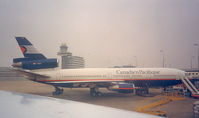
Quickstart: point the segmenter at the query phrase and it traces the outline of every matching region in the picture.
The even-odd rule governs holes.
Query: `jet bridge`
[[[191,96],[197,98],[199,98],[199,92],[196,88],[186,76],[185,78],[181,78],[182,81],[187,88],[191,93]]]

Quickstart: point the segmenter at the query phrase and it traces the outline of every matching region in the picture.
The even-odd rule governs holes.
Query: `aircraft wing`
[[[151,115],[134,112],[117,109],[113,108],[95,105],[79,102],[77,102],[69,100],[64,100],[55,98],[38,96],[39,95],[34,95],[18,93],[8,92],[4,91],[0,91],[0,117],[3,118],[159,118],[161,117]]]
[[[18,68],[11,68],[13,67],[9,68],[11,71],[15,71],[15,72],[23,74],[23,75],[35,77],[35,76],[43,78],[50,78],[50,77],[46,75],[42,75],[32,71]]]

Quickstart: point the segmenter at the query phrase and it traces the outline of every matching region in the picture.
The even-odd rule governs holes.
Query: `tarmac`
[[[0,67],[0,90],[10,91],[15,92],[25,93],[38,95],[57,98],[70,100],[84,102],[86,103],[98,105],[111,107],[121,109],[132,111],[136,111],[139,105],[140,106],[152,103],[158,100],[159,99],[154,99],[154,98],[158,96],[162,97],[161,89],[150,89],[150,94],[155,97],[146,97],[138,96],[134,94],[130,93],[131,94],[124,94],[111,91],[109,91],[103,88],[99,90],[104,93],[101,95],[103,96],[95,97],[90,96],[90,93],[89,88],[64,88],[64,93],[61,95],[52,95],[53,90],[54,92],[54,87],[49,85],[39,83],[30,81],[23,78],[23,76],[11,71],[6,67]],[[165,111],[168,118],[193,118],[193,103],[199,99],[188,98],[188,96],[185,100],[179,101],[173,101],[167,104],[163,105],[160,109],[160,110]],[[149,101],[149,99],[152,99],[152,101]]]
[[[143,101],[147,101],[147,99],[151,99],[153,97],[146,97],[138,96],[134,94],[123,94],[106,90],[107,89],[99,89],[103,92],[102,96],[96,97],[94,97],[90,96],[88,88],[78,88],[73,89],[69,88],[64,88],[64,93],[61,95],[55,95],[57,96],[52,95],[53,90],[54,92],[54,87],[53,87],[49,85],[38,83],[27,80],[23,78],[19,78],[18,80],[14,79],[5,80],[5,77],[2,81],[0,77],[0,90],[4,90],[8,91],[33,94],[44,96],[53,97],[62,99],[66,99],[70,100],[83,102],[98,105],[111,107],[121,109],[132,111],[135,111],[138,106],[138,104],[144,104]],[[193,102],[197,101],[197,99],[189,98],[184,99],[186,100],[180,101],[173,101],[161,107],[161,110],[165,111],[167,113],[167,117],[170,118],[193,118],[193,110],[192,106]],[[150,89],[150,92],[154,95],[161,95],[161,90],[159,89]]]

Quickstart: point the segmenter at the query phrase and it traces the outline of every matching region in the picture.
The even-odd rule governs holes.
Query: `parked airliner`
[[[18,72],[24,74],[24,77],[30,80],[51,85],[55,87],[55,92],[52,94],[62,94],[63,90],[62,87],[73,88],[90,88],[90,94],[93,96],[97,96],[102,95],[98,88],[106,88],[109,90],[117,91],[121,93],[132,93],[136,87],[136,93],[148,93],[148,88],[153,87],[166,87],[174,85],[181,84],[182,83],[181,79],[185,77],[185,72],[181,70],[176,69],[164,68],[94,68],[72,69],[58,69],[58,63],[59,63],[57,59],[47,59],[43,54],[39,53],[29,41],[24,37],[15,37],[23,54],[25,58],[13,58],[13,69]]]

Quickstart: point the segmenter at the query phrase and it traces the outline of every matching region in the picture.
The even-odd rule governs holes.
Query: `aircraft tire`
[[[95,93],[98,95],[96,96],[101,96],[103,94],[100,92]]]
[[[90,95],[94,97],[98,96],[97,95],[97,93],[95,92],[91,92]]]

